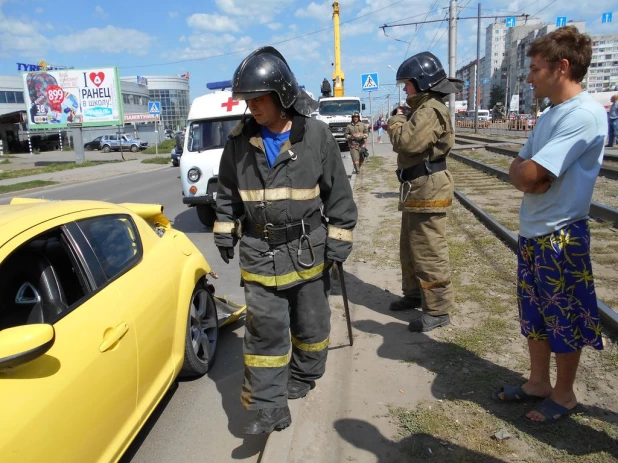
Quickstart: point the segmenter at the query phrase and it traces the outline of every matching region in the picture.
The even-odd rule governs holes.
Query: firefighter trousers
[[[421,297],[423,311],[433,316],[448,314],[454,306],[454,292],[451,279],[446,230],[447,220],[446,213],[418,213],[403,211],[402,216],[402,223],[400,237],[400,259],[402,270],[402,287],[404,295],[409,296]]]
[[[307,382],[316,380],[324,375],[327,357],[330,328],[330,308],[328,298],[330,287],[330,278],[327,271],[319,279],[306,282],[284,290],[263,286],[257,283],[245,282],[245,294],[247,307],[243,354],[244,352],[245,372],[241,395],[241,403],[246,409],[253,410],[283,407],[287,405],[287,383],[290,376]],[[290,344],[292,352],[289,358]]]

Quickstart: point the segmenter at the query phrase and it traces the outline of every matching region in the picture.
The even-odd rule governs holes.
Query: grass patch
[[[0,185],[0,194],[8,193],[12,192],[41,187],[53,185],[59,183],[54,181],[47,181],[35,180],[37,181],[24,182],[8,185]]]
[[[141,161],[142,163],[153,164],[168,164],[170,163],[170,159],[169,157],[165,157],[157,156],[159,157],[155,157],[144,159]]]
[[[4,160],[0,161],[0,164],[10,164],[10,160],[8,159],[2,159]]]
[[[18,169],[0,172],[0,180],[15,178],[40,174],[49,173],[77,168],[90,167],[112,162],[121,162],[119,161],[86,161],[80,164],[74,163],[65,163],[51,164],[44,167],[40,167],[24,169]]]
[[[488,352],[497,352],[503,344],[505,339],[512,331],[507,328],[507,324],[504,319],[490,316],[483,320],[477,327],[457,332],[452,341],[459,346],[478,355],[482,355]]]
[[[158,144],[158,152],[160,153],[165,152],[170,153],[172,149],[176,146],[175,140],[170,140],[168,139]],[[155,154],[157,153],[156,148],[155,146],[149,146],[149,147],[141,152],[144,154]]]

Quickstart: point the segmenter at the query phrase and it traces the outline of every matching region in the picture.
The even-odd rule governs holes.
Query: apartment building
[[[618,90],[618,34],[604,35],[592,36],[592,60],[587,77],[585,88],[590,92],[613,91]]]
[[[477,94],[476,89],[476,83],[477,61],[475,60],[456,71],[456,78],[463,80],[464,84],[462,91],[456,94],[456,101],[465,102],[466,108],[475,109],[476,101],[475,95]],[[479,99],[479,107],[483,104]]]

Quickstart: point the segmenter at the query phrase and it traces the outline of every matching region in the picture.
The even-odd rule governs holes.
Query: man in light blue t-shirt
[[[553,422],[573,412],[578,404],[573,387],[582,348],[587,345],[602,350],[601,331],[590,259],[590,235],[587,224],[589,208],[596,179],[602,162],[606,128],[606,115],[603,107],[582,90],[580,83],[587,72],[592,53],[591,39],[573,26],[566,26],[536,40],[531,45],[527,55],[531,58],[528,80],[537,99],[548,98],[552,104],[540,117],[526,144],[510,167],[509,174],[513,185],[524,193],[520,213],[517,291],[521,332],[527,338],[531,365],[529,380],[521,386],[505,386],[493,394],[494,399],[503,402],[537,399],[544,399],[535,409],[528,412],[527,418],[535,422]],[[556,356],[557,379],[553,388],[550,379],[550,358],[552,351]]]

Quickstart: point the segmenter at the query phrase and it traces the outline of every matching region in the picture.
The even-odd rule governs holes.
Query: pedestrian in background
[[[365,146],[368,136],[368,128],[360,119],[360,115],[358,112],[354,112],[352,116],[352,120],[350,124],[348,124],[345,131],[345,135],[353,162],[355,173],[359,173],[364,159],[360,154],[360,150]]]
[[[450,323],[449,313],[454,307],[454,293],[451,279],[447,240],[446,235],[447,215],[452,203],[454,188],[453,179],[447,168],[446,159],[453,146],[455,137],[449,112],[443,100],[449,94],[459,92],[463,86],[463,81],[448,78],[438,58],[428,52],[423,52],[406,59],[397,70],[397,83],[404,85],[410,112],[407,116],[402,107],[397,107],[388,122],[388,132],[394,150],[397,154],[398,177],[401,182],[399,208],[402,212],[402,220],[400,236],[400,258],[402,270],[402,287],[404,296],[390,305],[390,309],[396,311],[422,307],[422,312],[415,312],[408,328],[414,332],[424,332]]]
[[[309,117],[318,105],[299,86],[285,59],[274,47],[262,47],[246,57],[235,71],[232,85],[233,99],[246,101],[252,117],[245,118],[232,131],[223,151],[218,174],[217,219],[213,229],[215,242],[225,263],[233,258],[235,243],[239,240],[239,259],[247,306],[243,353],[246,370],[240,400],[246,409],[258,411],[245,428],[245,434],[264,434],[287,427],[292,422],[287,400],[304,397],[325,372],[330,330],[329,270],[333,262],[344,262],[351,251],[357,210],[338,146],[326,124]]]
[[[613,95],[610,99],[611,105],[609,110],[607,114],[608,120],[608,141],[606,147],[613,147],[616,142],[616,139],[618,139],[618,95]]]
[[[527,417],[534,422],[553,422],[573,412],[578,403],[573,388],[582,348],[588,345],[600,351],[603,347],[590,255],[589,208],[596,179],[602,163],[604,141],[606,133],[606,111],[580,86],[591,62],[592,49],[590,36],[580,33],[575,26],[565,26],[532,42],[526,56],[531,58],[527,82],[532,86],[535,99],[549,98],[551,106],[543,113],[518,156],[511,164],[509,172],[513,185],[524,193],[521,205],[518,249],[517,294],[521,332],[527,338],[530,360],[529,380],[521,386],[506,386],[493,394],[495,401],[516,401],[534,398],[545,398],[535,409],[528,412]],[[557,376],[553,389],[550,380],[550,355],[555,353]]]
[[[378,137],[378,143],[382,143],[383,127],[383,121],[382,116],[379,116],[377,122],[376,122]]]

